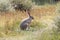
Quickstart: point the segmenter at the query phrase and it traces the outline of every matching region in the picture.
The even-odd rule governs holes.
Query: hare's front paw
[[[30,27],[27,27],[26,30],[29,31],[30,29]]]

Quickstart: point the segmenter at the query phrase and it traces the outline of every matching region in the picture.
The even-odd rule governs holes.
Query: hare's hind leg
[[[22,25],[20,26],[21,30],[26,30],[27,26],[28,25]]]

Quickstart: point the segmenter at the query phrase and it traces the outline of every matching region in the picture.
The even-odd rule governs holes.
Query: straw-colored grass
[[[56,8],[56,5],[44,5],[44,6],[34,6],[33,9],[31,9],[31,12],[30,12],[31,14],[34,18],[33,22],[31,23],[31,31],[21,31],[19,26],[20,23],[24,18],[28,17],[28,14],[26,12],[21,12],[22,11],[6,12],[5,14],[4,12],[0,12],[0,36],[4,38],[0,38],[1,40],[4,40],[5,39],[5,40],[57,40],[57,39],[55,39],[55,37],[54,34],[51,35],[50,33],[52,32],[50,31],[51,29],[50,28],[52,28],[51,25],[54,25],[52,23],[55,22],[53,20],[58,15],[56,14],[56,10],[57,8]],[[60,36],[58,37],[59,38]],[[58,39],[59,40],[59,39]]]

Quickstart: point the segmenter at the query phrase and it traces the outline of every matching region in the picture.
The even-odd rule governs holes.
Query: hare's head
[[[32,16],[29,17],[32,19],[34,19],[34,17]]]
[[[27,12],[30,19],[34,19],[34,17],[30,15],[30,10],[27,11]]]

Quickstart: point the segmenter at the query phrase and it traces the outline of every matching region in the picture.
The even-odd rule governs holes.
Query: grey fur
[[[21,30],[27,30],[25,29],[29,28],[29,26],[31,22],[34,18],[31,16],[30,17],[30,13],[28,13],[29,17],[25,19],[23,19],[20,25]]]

